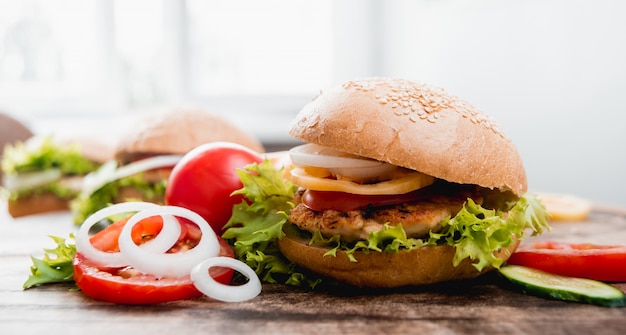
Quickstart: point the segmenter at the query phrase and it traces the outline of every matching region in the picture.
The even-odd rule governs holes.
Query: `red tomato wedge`
[[[158,278],[154,276],[139,273],[131,268],[109,268],[103,267],[85,258],[81,253],[77,253],[74,259],[74,278],[77,285],[86,295],[98,300],[122,304],[153,304],[199,297],[203,295],[196,288],[188,275],[180,278]],[[119,235],[128,218],[118,221],[91,237],[92,244],[97,248],[103,251],[119,251],[117,242]],[[158,217],[150,217],[140,222],[133,228],[132,235],[135,243],[140,244],[150,239],[158,233],[162,227],[162,219]],[[169,252],[176,252],[178,248],[189,248],[195,246],[201,235],[199,227],[180,218],[181,224],[181,233],[177,243]],[[229,284],[235,270],[218,267],[210,269],[209,274],[217,281],[223,284]],[[234,253],[227,242],[218,237],[220,244],[220,256],[234,257]]]
[[[584,278],[612,282],[626,282],[626,246],[622,245],[573,244],[548,241],[549,242],[538,242],[521,245],[515,253],[509,258],[508,263],[534,268],[547,272],[570,277]]]

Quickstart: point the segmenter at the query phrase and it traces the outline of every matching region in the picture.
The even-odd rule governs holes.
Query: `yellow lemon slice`
[[[585,199],[571,195],[564,194],[544,193],[537,193],[537,195],[544,205],[545,206],[551,220],[556,221],[582,221],[586,220],[591,210],[592,203]]]

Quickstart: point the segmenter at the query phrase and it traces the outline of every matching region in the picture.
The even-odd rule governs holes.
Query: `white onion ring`
[[[192,270],[190,276],[192,281],[197,289],[208,297],[218,300],[228,302],[239,302],[251,299],[260,294],[262,287],[259,279],[254,270],[244,263],[235,259],[227,257],[212,257],[196,265]],[[237,286],[225,285],[218,282],[208,274],[209,268],[216,266],[230,268],[241,273],[248,278],[248,282],[242,285]]]
[[[370,178],[384,176],[394,170],[397,166],[384,162],[346,153],[322,146],[309,143],[292,148],[289,152],[290,158],[294,164],[303,167],[309,166],[312,167],[320,167],[325,168],[336,175],[354,178]]]
[[[170,215],[161,215],[163,219],[163,224],[162,228],[158,234],[151,240],[141,244],[141,248],[147,251],[155,253],[161,253],[165,252],[173,247],[176,242],[177,242],[181,232],[181,227],[180,223],[174,216]]]
[[[96,224],[102,220],[114,215],[125,213],[137,212],[151,208],[160,207],[154,203],[141,202],[127,202],[113,205],[99,210],[88,217],[81,226],[76,236],[76,247],[77,251],[83,254],[86,258],[98,263],[103,266],[110,267],[121,267],[129,264],[122,254],[118,252],[105,252],[97,249],[90,243],[89,233],[90,229]]]
[[[19,173],[4,174],[2,182],[5,189],[12,191],[15,191],[25,189],[29,189],[48,184],[61,179],[63,173],[58,169],[49,169],[43,171]]]
[[[295,147],[289,150],[289,154],[292,161],[295,165],[304,166],[322,167],[327,168],[346,168],[369,167],[374,167],[385,164],[387,163],[339,151],[318,145],[309,143]]]
[[[128,221],[123,228],[119,238],[119,245],[120,251],[128,261],[128,264],[141,272],[154,275],[158,277],[182,277],[190,274],[192,268],[199,263],[208,258],[217,256],[220,248],[216,234],[208,223],[198,214],[190,210],[181,207],[171,206],[159,206],[143,210],[134,215]],[[173,253],[155,253],[140,247],[135,244],[131,236],[132,227],[143,219],[159,215],[172,215],[189,219],[199,227],[202,233],[199,243],[193,248],[185,252]]]
[[[158,168],[174,166],[178,163],[183,156],[181,155],[161,155],[143,159],[117,168],[117,163],[113,161],[108,162],[102,166],[95,172],[88,174],[83,181],[83,195],[89,195],[107,184],[119,179],[131,176],[138,173]]]

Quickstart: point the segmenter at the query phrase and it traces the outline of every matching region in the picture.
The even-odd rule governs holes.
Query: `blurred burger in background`
[[[8,191],[8,211],[11,216],[16,217],[69,209],[71,200],[75,198],[81,191],[85,175],[96,170],[102,164],[112,158],[113,146],[95,139],[57,135],[43,136],[34,135],[25,140],[7,144],[4,148],[1,165],[3,173],[2,184],[4,189]]]
[[[182,156],[192,149],[204,143],[222,141],[240,144],[258,152],[264,152],[264,148],[260,141],[224,118],[199,108],[176,108],[159,111],[142,116],[123,133],[115,149],[114,158],[99,169],[87,177],[83,190],[73,202],[71,207],[74,214],[74,222],[79,225],[92,213],[111,204],[129,201],[144,201],[162,204],[168,179],[172,169]]]

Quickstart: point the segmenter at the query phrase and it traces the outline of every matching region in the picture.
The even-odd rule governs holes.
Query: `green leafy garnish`
[[[470,258],[473,262],[474,267],[480,271],[488,266],[499,268],[503,260],[495,256],[494,252],[508,247],[516,243],[516,239],[522,239],[525,230],[530,229],[533,235],[541,233],[545,229],[549,229],[547,212],[541,203],[536,197],[527,194],[521,197],[508,212],[497,210],[485,209],[470,199],[468,199],[462,210],[453,218],[445,220],[441,231],[434,233],[430,232],[429,245],[445,244],[455,247],[456,251],[453,265],[458,266],[463,259]]]
[[[309,243],[329,248],[324,256],[335,256],[338,250],[344,251],[352,263],[357,261],[353,254],[358,251],[386,252],[395,253],[402,249],[411,249],[421,247],[425,245],[424,241],[420,239],[412,238],[407,237],[406,233],[401,224],[394,226],[387,223],[381,230],[370,233],[366,240],[348,243],[341,240],[339,234],[328,238],[323,237],[319,231],[315,231]]]
[[[126,187],[134,189],[141,195],[140,198],[150,202],[159,203],[164,197],[167,180],[165,179],[155,183],[147,181],[141,173],[112,181],[90,193],[82,193],[70,202],[70,208],[74,214],[73,220],[76,225],[80,225],[93,213],[114,203],[119,194],[121,189]]]
[[[23,285],[24,289],[45,284],[70,282],[74,282],[73,273],[74,275],[73,264],[73,260],[76,253],[76,245],[69,240],[74,239],[72,234],[69,239],[59,237],[51,236],[57,246],[53,249],[44,249],[45,255],[40,259],[31,256],[33,264],[31,267],[31,273],[28,279]]]
[[[226,226],[222,237],[231,243],[236,257],[254,269],[262,280],[269,283],[282,283],[294,285],[300,285],[304,283],[314,286],[316,282],[307,280],[306,276],[296,270],[295,266],[283,257],[278,248],[276,241],[284,236],[282,228],[287,221],[289,212],[293,207],[292,199],[298,186],[283,178],[283,170],[276,170],[268,159],[260,164],[252,164],[237,172],[244,186],[233,194],[241,194],[248,200],[234,206],[232,216]]]
[[[58,169],[64,174],[74,174],[81,175],[97,169],[97,164],[83,156],[79,145],[77,144],[64,147],[59,146],[54,143],[51,137],[43,137],[38,145],[31,145],[25,142],[19,142],[12,145],[7,145],[4,149],[1,165],[2,171],[6,174],[30,172],[51,169]]]

